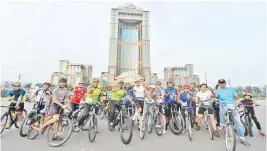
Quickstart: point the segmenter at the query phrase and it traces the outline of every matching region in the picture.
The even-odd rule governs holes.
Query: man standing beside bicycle
[[[135,81],[135,87],[133,89],[134,94],[135,98],[134,101],[135,99],[135,103],[137,110],[135,113],[135,114],[133,118],[133,120],[139,119],[141,114],[143,113],[144,103],[145,93],[145,89],[143,85],[142,87],[139,79],[138,79],[136,80]]]
[[[16,109],[16,111],[18,116],[18,120],[20,124],[20,127],[23,121],[23,114],[22,114],[24,109],[24,105],[23,98],[25,94],[25,92],[24,90],[19,87],[21,87],[21,83],[19,82],[13,82],[12,84],[13,90],[8,91],[8,98],[7,100],[11,102],[9,106],[11,107],[14,107],[14,109],[12,108],[11,111],[14,112],[15,112]],[[10,129],[10,127],[12,123],[12,122],[10,118],[6,126],[5,127],[6,129]]]
[[[221,79],[217,82],[219,83],[219,87],[217,91],[216,92],[216,98],[219,100],[220,104],[220,125],[219,130],[223,130],[223,128],[225,125],[224,115],[227,110],[227,108],[232,108],[232,106],[236,106],[235,105],[240,103],[239,99],[235,90],[226,86],[226,81],[223,79]],[[249,144],[245,139],[245,134],[244,136],[245,131],[244,127],[240,119],[240,114],[239,116],[238,110],[234,109],[233,111],[232,120],[233,120],[237,135],[240,139],[241,140],[241,144],[243,144],[248,147],[250,146],[250,142]]]
[[[210,103],[212,97],[212,93],[206,88],[208,88],[207,84],[204,83],[200,85],[200,91],[196,94],[197,100],[198,101],[200,102],[200,106],[198,111],[198,115],[196,121],[196,130],[200,130],[200,123],[202,118],[203,118],[205,110],[208,110],[208,114],[210,118],[212,124],[213,132],[215,136],[219,137],[219,134],[217,130],[216,124],[216,120],[215,120],[211,105],[211,101]]]
[[[196,123],[196,95],[198,91],[195,89],[195,83],[190,83],[190,92],[192,93],[193,97],[192,96],[192,100],[191,104],[192,102],[193,116],[193,121],[195,125]]]
[[[83,124],[85,119],[89,116],[90,108],[91,110],[92,105],[95,105],[99,103],[100,101],[102,104],[103,100],[103,94],[102,90],[98,87],[99,83],[99,80],[97,79],[93,79],[92,87],[90,87],[87,93],[86,99],[86,103],[84,104],[84,108],[83,113],[79,120],[78,124],[79,128]],[[95,112],[96,114],[98,113],[98,109],[96,108]]]

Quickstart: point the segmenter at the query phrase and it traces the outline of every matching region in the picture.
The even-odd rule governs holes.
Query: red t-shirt
[[[73,91],[73,96],[72,94],[71,100],[73,103],[78,104],[80,103],[82,98],[83,98],[86,93],[86,90],[83,88],[79,88],[81,87],[76,86]]]

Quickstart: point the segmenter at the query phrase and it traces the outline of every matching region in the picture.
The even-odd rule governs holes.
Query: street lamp
[[[204,70],[205,78],[205,82],[207,85],[207,75],[206,68]]]

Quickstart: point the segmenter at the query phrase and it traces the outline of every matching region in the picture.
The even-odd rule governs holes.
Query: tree
[[[266,85],[262,87],[263,97],[266,97],[266,91],[267,85]]]
[[[262,93],[262,92],[261,88],[257,86],[253,86],[252,88],[252,92],[258,94]]]
[[[43,84],[41,83],[36,83],[35,86],[39,88],[42,88],[43,86]]]
[[[27,83],[23,85],[23,89],[24,87],[28,93],[30,89],[31,89],[32,85],[32,84],[33,83]]]
[[[246,86],[244,90],[246,93],[252,93],[252,87],[250,86]]]
[[[5,89],[10,89],[12,87],[12,83],[9,81],[4,81],[4,83],[0,86]]]
[[[240,93],[244,92],[244,88],[240,86],[239,86],[235,88],[234,89],[238,92],[236,93]]]

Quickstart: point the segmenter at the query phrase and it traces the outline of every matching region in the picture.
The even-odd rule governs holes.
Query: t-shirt
[[[11,90],[7,92],[8,97],[10,97],[15,96],[13,100],[11,101],[15,103],[17,102],[19,97],[21,96],[23,100],[24,94],[25,96],[25,91],[22,89],[17,90],[15,91],[16,90]]]
[[[162,102],[164,98],[164,90],[160,89],[156,89],[155,91],[156,99],[157,102]]]
[[[207,91],[204,92],[204,93],[200,91],[201,92],[197,92],[196,96],[200,102],[207,101],[209,101],[211,99],[212,95],[212,93],[211,92],[207,90]]]
[[[118,89],[120,90],[114,90],[112,93],[111,101],[112,100],[116,102],[121,102],[123,97],[128,94],[122,89]]]
[[[183,101],[181,102],[186,102],[188,106],[190,102],[190,99],[188,98],[186,93],[185,92],[181,92],[183,93],[180,93],[179,98],[180,96],[179,100]],[[192,98],[193,96],[193,95],[190,91],[189,94]]]
[[[196,95],[198,91],[194,89],[190,89],[191,94],[192,92],[193,98],[192,97],[193,102],[191,103],[195,103],[196,97]]]
[[[235,90],[231,88],[227,88],[229,87],[223,89],[219,88],[217,89],[216,93],[216,97],[222,105],[223,104],[235,104],[235,98],[233,97],[237,96],[237,94]]]
[[[128,96],[132,99],[134,99],[133,89],[129,88],[130,89],[125,89],[126,92]],[[126,103],[127,102],[129,101],[126,97],[125,95],[123,99]]]
[[[86,93],[86,92],[85,88],[83,88],[78,86],[77,85],[74,89],[72,97],[71,96],[71,101],[76,104],[79,104]]]
[[[169,94],[166,98],[165,96],[165,100],[164,100],[166,104],[170,104],[176,101],[176,99],[177,89],[173,88],[166,88],[164,92],[165,94]]]
[[[37,90],[35,94],[36,98],[36,101],[40,103],[46,103],[50,102],[51,97],[52,93],[50,90],[40,89],[38,90]]]
[[[135,97],[140,98],[144,98],[145,96],[144,87],[143,86],[137,87],[136,85],[133,89],[134,91]]]
[[[54,89],[53,92],[53,99],[55,99],[59,101],[60,103],[64,103],[64,100],[69,97],[69,93],[67,89],[64,87],[65,88],[58,87]]]
[[[99,102],[99,98],[102,94],[102,90],[101,89],[97,87],[98,88],[91,87],[90,88],[87,94],[86,102],[89,104],[97,104]]]

